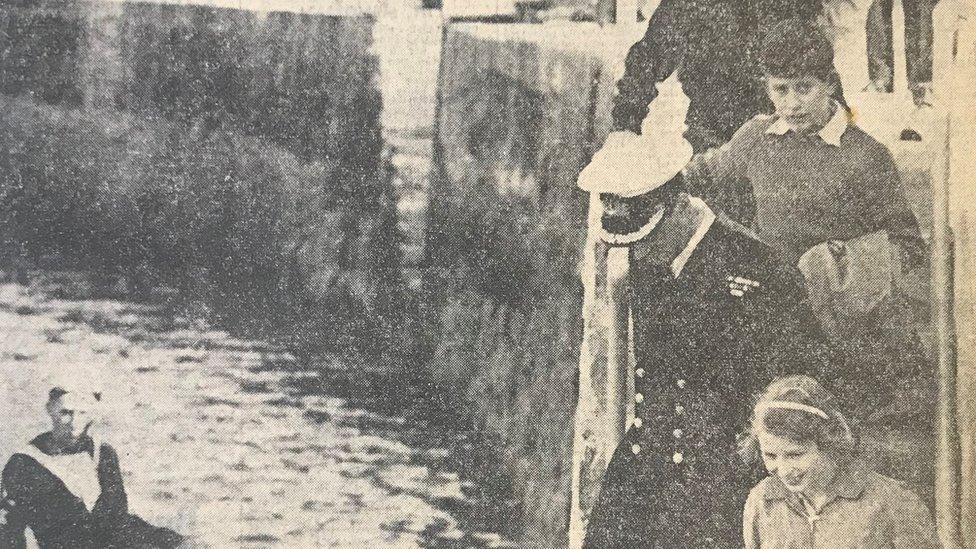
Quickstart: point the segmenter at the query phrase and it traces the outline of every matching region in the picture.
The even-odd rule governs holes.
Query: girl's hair
[[[756,401],[751,421],[750,431],[740,443],[740,454],[747,463],[753,463],[759,459],[759,449],[756,434],[761,431],[797,442],[814,442],[821,449],[839,460],[849,458],[854,451],[855,442],[847,421],[837,403],[837,399],[816,380],[807,376],[791,376],[774,380]]]

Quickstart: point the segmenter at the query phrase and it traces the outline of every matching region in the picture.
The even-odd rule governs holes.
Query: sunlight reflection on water
[[[440,447],[414,448],[397,439],[397,433],[409,427],[404,418],[355,407],[345,398],[330,395],[329,383],[320,370],[301,364],[295,356],[260,342],[241,340],[144,305],[104,299],[63,300],[13,284],[0,285],[0,365],[3,369],[1,399],[10,425],[0,436],[0,459],[6,460],[11,452],[48,424],[42,412],[43,380],[52,369],[82,364],[97,373],[106,392],[102,433],[119,450],[132,510],[154,523],[170,526],[214,547],[456,548],[479,547],[515,547],[495,534],[470,531],[450,510],[471,505],[465,494],[472,488],[445,464],[450,452]],[[335,380],[343,365],[333,362],[328,378]],[[354,374],[346,373],[348,386],[356,386]]]

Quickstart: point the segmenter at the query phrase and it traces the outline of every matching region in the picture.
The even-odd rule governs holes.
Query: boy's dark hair
[[[828,38],[814,22],[795,18],[782,21],[773,26],[764,37],[761,50],[760,61],[763,70],[767,75],[783,78],[789,78],[810,75],[825,81],[833,81],[835,73],[833,48]]]

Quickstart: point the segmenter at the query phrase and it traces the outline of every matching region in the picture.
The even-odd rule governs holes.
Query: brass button
[[[642,419],[640,418],[634,418],[633,422],[633,426],[636,428],[641,428],[643,424]]]
[[[636,455],[640,453],[641,451],[641,446],[638,444],[633,444],[631,448],[632,452]]]
[[[683,454],[680,452],[675,452],[672,457],[672,461],[676,464],[679,464],[683,462]]]
[[[683,435],[683,431],[680,429],[675,429],[673,432],[674,437],[677,438],[681,438]]]
[[[639,393],[636,393],[634,398],[636,403],[641,403],[644,401],[644,397],[643,394]]]
[[[645,374],[645,370],[642,368],[636,368],[635,373],[636,377],[641,378],[643,378]]]

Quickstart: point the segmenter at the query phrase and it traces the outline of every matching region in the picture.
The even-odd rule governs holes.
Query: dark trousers
[[[905,39],[907,74],[909,86],[913,88],[921,83],[931,82],[932,76],[933,10],[938,0],[902,0],[905,23]],[[892,16],[893,0],[875,0],[868,12],[867,31],[867,54],[869,62],[869,76],[878,89],[889,92],[893,90],[893,70],[894,62]]]

